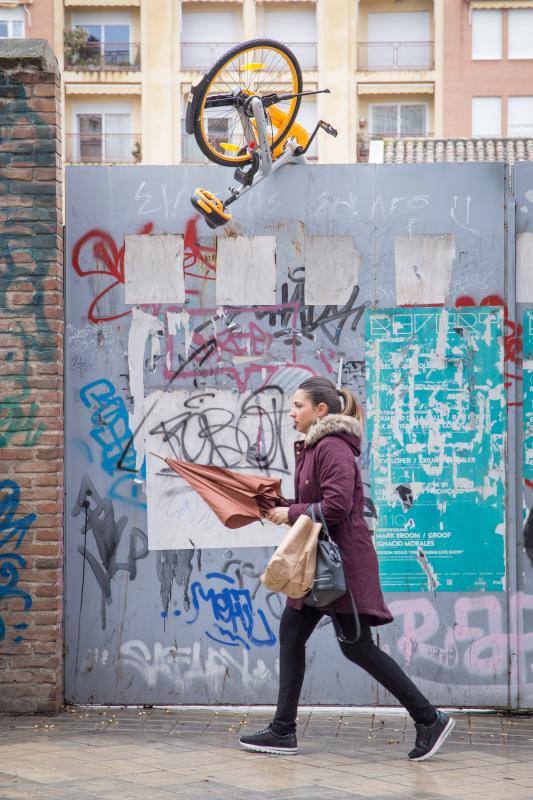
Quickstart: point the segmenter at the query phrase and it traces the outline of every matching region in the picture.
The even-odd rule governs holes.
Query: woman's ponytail
[[[339,395],[343,400],[342,414],[354,417],[362,424],[363,422],[363,418],[362,409],[352,392],[345,388],[338,390]]]

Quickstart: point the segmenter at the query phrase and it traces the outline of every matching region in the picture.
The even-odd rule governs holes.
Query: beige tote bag
[[[313,583],[315,577],[316,567],[317,539],[322,526],[306,515],[300,515],[288,532],[274,553],[260,578],[264,586],[272,591],[281,592],[292,598],[300,598],[306,595]]]

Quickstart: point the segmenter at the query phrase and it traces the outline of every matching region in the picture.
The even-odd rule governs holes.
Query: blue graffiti
[[[117,469],[127,472],[115,479],[108,492],[109,496],[129,504],[146,508],[146,502],[138,481],[144,481],[146,477],[145,461],[137,477],[135,448],[131,446],[132,434],[129,425],[129,418],[127,408],[123,398],[117,393],[113,383],[103,378],[85,385],[80,392],[80,397],[84,405],[92,410],[91,417],[92,429],[89,434],[101,449],[101,465],[103,470],[112,477]]]
[[[258,646],[273,646],[276,642],[276,638],[269,625],[262,609],[254,609],[251,595],[249,590],[241,588],[228,588],[235,585],[235,579],[225,574],[217,572],[206,573],[206,580],[220,580],[225,584],[222,588],[208,587],[206,590],[198,580],[193,583],[191,588],[192,606],[197,611],[193,619],[187,620],[187,624],[193,624],[199,616],[200,601],[210,604],[214,619],[214,627],[217,632],[216,636],[206,630],[206,635],[216,642],[235,647],[242,645],[249,650],[251,644]],[[263,629],[258,633],[256,624],[258,620]]]
[[[102,453],[102,467],[111,477],[114,472],[126,446],[131,439],[132,435],[129,425],[128,412],[123,398],[117,394],[114,386],[108,379],[100,379],[86,385],[80,392],[80,398],[86,407],[92,409],[91,420],[93,427],[90,433],[91,438],[100,446]],[[134,448],[130,447],[122,463],[123,469],[135,471],[135,460],[136,456]]]
[[[32,598],[27,592],[17,587],[20,576],[20,570],[26,567],[26,561],[21,554],[9,551],[4,552],[5,545],[9,545],[16,551],[20,546],[30,527],[36,518],[36,513],[14,520],[20,501],[20,486],[12,480],[2,480],[0,484],[0,600],[15,597],[22,599],[24,611],[29,611],[32,606]],[[7,628],[0,613],[0,643],[6,638]],[[22,631],[27,628],[27,624],[22,622],[14,625],[15,630]],[[23,636],[16,636],[13,641],[18,642],[23,640]]]

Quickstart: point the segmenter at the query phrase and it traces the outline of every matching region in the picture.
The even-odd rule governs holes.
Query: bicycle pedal
[[[324,121],[320,120],[320,125],[325,132],[334,137],[337,137],[338,133],[338,131],[332,126],[328,123]]]
[[[212,193],[207,190],[201,188],[197,188],[191,197],[191,202],[193,206],[204,218],[207,224],[210,228],[214,228],[222,226],[228,222],[233,216],[225,211],[222,201]]]

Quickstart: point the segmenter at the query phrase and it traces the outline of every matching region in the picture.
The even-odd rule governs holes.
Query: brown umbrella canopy
[[[281,499],[281,479],[271,478],[239,473],[220,467],[202,465],[172,458],[163,458],[154,453],[153,454],[165,461],[180,477],[185,479],[210,507],[225,526],[231,529],[239,528],[261,519],[268,510],[275,507]]]

